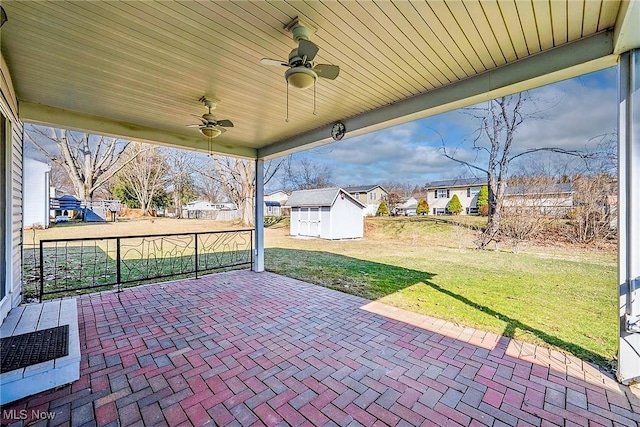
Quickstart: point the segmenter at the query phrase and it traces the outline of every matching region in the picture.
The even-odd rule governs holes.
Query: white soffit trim
[[[449,85],[343,120],[347,130],[347,136],[351,137],[475,104],[480,102],[542,86],[616,65],[619,56],[613,54],[613,31],[606,31],[523,59]],[[258,157],[268,159],[331,143],[331,125],[327,125],[301,135],[258,149]]]

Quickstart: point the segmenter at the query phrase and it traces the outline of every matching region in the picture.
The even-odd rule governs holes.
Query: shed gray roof
[[[487,185],[488,182],[486,178],[462,178],[460,179],[434,181],[427,184],[427,189],[443,188],[450,187],[473,186],[483,185]]]
[[[349,193],[342,189],[337,187],[332,188],[309,190],[301,190],[292,192],[285,206],[294,207],[301,207],[332,206],[341,191],[343,193],[355,203],[362,207],[365,207],[361,202],[352,197]]]

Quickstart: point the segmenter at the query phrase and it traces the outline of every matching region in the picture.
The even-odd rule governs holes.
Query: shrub
[[[454,194],[451,200],[447,206],[447,212],[450,214],[456,215],[462,212],[463,211],[463,207],[461,203],[457,194]]]
[[[481,216],[488,216],[489,211],[488,206],[488,187],[489,186],[485,185],[480,188],[480,190],[478,194],[476,207],[478,208],[478,211]]]
[[[416,214],[420,215],[424,215],[428,214],[429,210],[429,206],[427,201],[424,199],[420,199],[417,206],[416,210]]]
[[[389,213],[387,205],[385,201],[382,201],[378,207],[377,211],[376,212],[376,216],[384,215],[388,215]]]

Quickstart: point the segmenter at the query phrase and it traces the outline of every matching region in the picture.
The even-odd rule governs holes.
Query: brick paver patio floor
[[[71,385],[28,398],[3,408],[3,424],[10,410],[26,410],[25,425],[48,411],[56,416],[49,424],[114,426],[141,425],[197,426],[202,425],[313,425],[562,426],[638,426],[640,422],[640,400],[629,390],[575,358],[480,331],[455,325],[270,273],[236,271],[202,278],[128,289],[119,295],[110,292],[78,297],[82,355],[81,379]]]

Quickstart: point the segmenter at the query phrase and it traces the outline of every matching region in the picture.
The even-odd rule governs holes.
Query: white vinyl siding
[[[2,254],[2,261],[5,267],[2,273],[1,286],[5,286],[4,295],[0,300],[0,321],[7,315],[9,310],[19,304],[21,300],[22,264],[22,157],[22,124],[17,116],[17,103],[10,75],[4,58],[0,57],[1,62],[0,79],[0,112],[4,118],[4,138],[2,142],[4,149],[4,158],[1,166],[4,191],[2,195],[5,208],[2,214],[2,237],[3,241]]]
[[[0,217],[3,221],[0,227],[0,254],[2,254],[2,262],[0,262],[0,277],[2,280],[0,283],[0,300],[2,300],[8,292],[6,277],[7,267],[6,257],[7,239],[7,214],[8,196],[7,191],[8,185],[6,185],[7,181],[7,152],[7,140],[6,134],[7,130],[7,118],[0,114],[0,138],[2,141],[0,148],[0,180],[2,184],[0,187]]]
[[[433,188],[429,188],[427,194],[427,202],[433,215],[438,215],[435,209],[439,209],[440,214],[446,214],[446,209],[448,204],[453,196],[457,195],[463,207],[462,215],[477,213],[477,197],[480,190],[481,186],[474,183],[466,183],[466,185],[452,186],[443,186],[446,188],[439,188],[436,186]]]
[[[327,200],[322,192],[332,191],[332,189],[325,190],[304,190],[297,192],[293,192],[288,202],[291,209],[290,226],[290,236],[301,236],[318,237],[322,239],[345,239],[362,238],[364,229],[363,206],[351,197],[336,188],[334,195],[328,194],[332,200]],[[312,203],[318,205],[312,207]]]

